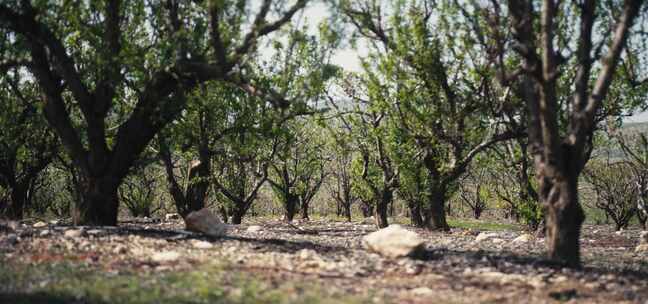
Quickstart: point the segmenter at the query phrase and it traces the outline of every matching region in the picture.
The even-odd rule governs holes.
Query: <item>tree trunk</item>
[[[298,198],[297,196],[287,192],[286,196],[284,215],[285,222],[286,221],[291,223],[294,218],[294,217],[297,212],[298,202]]]
[[[421,214],[421,203],[419,201],[408,203],[409,209],[411,224],[416,227],[425,227],[425,224],[423,218]]]
[[[233,210],[232,211],[232,224],[237,225],[241,224],[242,222],[243,217],[244,217],[246,212],[245,208],[237,203]]]
[[[582,224],[584,220],[584,213],[578,201],[577,182],[577,174],[573,172],[567,172],[568,179],[566,180],[552,182],[546,179],[543,181],[546,185],[541,185],[541,189],[545,189],[540,196],[541,202],[545,208],[546,222],[546,240],[548,251],[548,255],[550,259],[563,263],[571,267],[580,267],[580,232]]]
[[[361,201],[361,210],[364,218],[370,217],[374,213],[373,209],[373,205],[369,202],[365,201]]]
[[[393,198],[393,192],[389,190],[383,190],[381,196],[376,205],[375,212],[375,221],[378,228],[384,228],[388,226],[388,209],[389,205]]]
[[[425,211],[424,219],[425,225],[428,229],[432,230],[445,231],[449,231],[450,229],[447,223],[444,205],[446,196],[446,187],[437,183],[433,182],[430,186],[430,191],[428,195],[428,206]]]
[[[11,192],[11,198],[8,206],[6,212],[6,216],[10,219],[15,220],[19,220],[23,218],[25,204],[27,200],[28,192],[29,188],[28,184],[19,183],[12,187]]]
[[[302,219],[307,220],[309,220],[309,204],[306,200],[302,200],[301,207]]]
[[[80,195],[80,200],[75,204],[75,208],[73,216],[74,225],[105,226],[116,226],[117,222],[119,201],[118,198],[117,189],[121,181],[114,178],[102,177],[104,178],[88,177],[86,176],[81,179],[78,185],[78,191]]]
[[[347,220],[347,222],[351,222],[351,204],[350,202],[346,202],[343,204],[344,210],[343,209],[344,216]]]

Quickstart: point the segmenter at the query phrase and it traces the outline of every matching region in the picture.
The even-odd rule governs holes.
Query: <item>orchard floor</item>
[[[528,242],[513,242],[522,232],[505,225],[483,225],[479,222],[463,222],[458,226],[474,228],[453,228],[450,234],[414,229],[426,240],[427,250],[423,259],[388,259],[364,250],[361,241],[362,236],[375,230],[374,225],[317,220],[289,225],[276,221],[253,220],[238,227],[232,226],[227,238],[211,238],[183,231],[181,220],[161,222],[137,220],[122,222],[118,228],[87,227],[82,235],[66,232],[76,228],[62,225],[50,225],[34,229],[32,224],[19,226],[14,231],[0,230],[0,303],[559,303],[648,303],[648,253],[634,253],[640,231],[633,229],[616,234],[610,226],[585,226],[581,243],[584,267],[580,270],[562,269],[542,259],[544,240],[536,238]],[[495,229],[488,239],[477,242],[476,235],[489,229]],[[248,232],[249,225],[262,225],[261,231]]]

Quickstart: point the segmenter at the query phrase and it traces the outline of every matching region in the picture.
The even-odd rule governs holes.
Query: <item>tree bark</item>
[[[242,205],[236,204],[231,213],[232,224],[237,225],[241,224],[242,220],[245,215],[246,211],[243,207]]]
[[[28,184],[21,183],[17,183],[11,190],[11,198],[8,206],[6,212],[6,216],[10,219],[15,220],[19,220],[23,218],[24,212],[24,208],[28,198],[29,186]]]
[[[420,228],[425,227],[425,223],[422,216],[421,211],[421,203],[418,201],[414,202],[412,202],[408,204],[410,216],[411,224],[416,227]]]
[[[343,213],[344,217],[347,219],[347,222],[351,222],[351,203],[349,202],[345,202],[343,205]]]
[[[449,231],[450,229],[447,223],[446,218],[445,210],[444,206],[446,197],[446,189],[445,185],[439,184],[436,182],[431,182],[428,197],[428,205],[425,211],[424,219],[425,225],[428,229],[432,230],[445,231]]]
[[[79,187],[78,192],[81,196],[79,201],[75,204],[75,209],[73,215],[73,221],[75,225],[104,226],[117,226],[118,209],[119,203],[117,189],[121,181],[113,178],[99,177],[94,177],[82,176],[80,181],[77,187]]]
[[[393,191],[389,190],[383,190],[379,200],[376,205],[375,210],[375,221],[378,228],[384,228],[389,225],[388,220],[388,208],[390,203],[393,199]]]
[[[286,197],[284,214],[284,219],[288,222],[292,222],[296,213],[297,213],[298,205],[298,197],[295,195],[291,193],[286,193]]]
[[[302,219],[307,220],[309,220],[309,203],[307,200],[303,200],[301,204],[301,211]]]
[[[577,173],[573,172],[567,172],[569,175],[566,180],[553,182],[549,181],[544,181],[548,184],[542,185],[542,189],[547,189],[540,196],[541,202],[545,208],[546,228],[546,241],[549,259],[564,263],[568,266],[573,267],[580,267],[580,232],[584,218],[584,213],[578,201],[577,182]]]

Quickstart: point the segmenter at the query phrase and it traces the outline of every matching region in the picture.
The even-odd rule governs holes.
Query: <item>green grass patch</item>
[[[115,274],[66,262],[53,264],[24,265],[8,264],[3,262],[0,266],[0,303],[30,304],[35,303],[116,303],[124,304],[137,303],[354,303],[364,303],[369,301],[352,297],[327,295],[324,290],[300,281],[292,283],[284,282],[279,286],[270,286],[266,283],[243,273],[236,273],[217,265],[203,265],[192,271],[158,272],[152,271],[140,272],[132,271]]]

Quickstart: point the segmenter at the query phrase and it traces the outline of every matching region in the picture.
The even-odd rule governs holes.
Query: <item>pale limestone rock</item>
[[[42,228],[48,226],[47,222],[39,221],[33,224],[33,228]]]
[[[179,253],[175,251],[164,251],[155,253],[151,256],[151,260],[155,262],[161,263],[166,262],[172,262],[177,260],[181,257],[180,253]]]
[[[493,238],[497,238],[499,236],[497,233],[493,233],[481,232],[483,233],[479,233],[475,239],[476,242],[481,242],[485,240]]]
[[[398,257],[413,256],[415,255],[424,249],[424,242],[415,232],[409,231],[399,225],[394,224],[380,230],[371,233],[363,237],[363,242],[366,248],[387,257],[394,258]]]
[[[214,247],[215,246],[211,243],[206,241],[197,240],[193,240],[191,243],[194,248],[199,249],[210,249]]]
[[[226,234],[228,226],[220,221],[221,220],[207,209],[203,207],[203,209],[189,213],[185,219],[186,226],[187,230],[196,232],[200,232],[210,236],[219,237],[223,236]]]
[[[530,234],[527,233],[523,234],[512,240],[514,241],[511,242],[516,243],[527,243],[533,240],[533,236]]]
[[[64,233],[64,237],[69,238],[78,238],[87,235],[86,231],[82,229],[69,229],[71,230],[66,230]]]
[[[251,225],[253,226],[249,226],[246,230],[248,232],[254,233],[259,232],[263,230],[263,227],[258,225]]]

